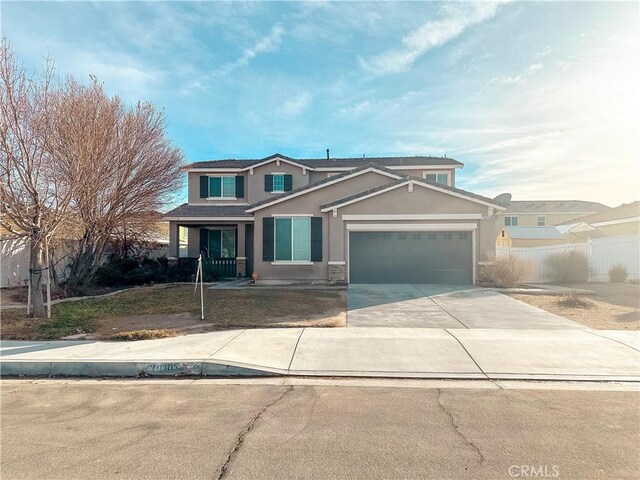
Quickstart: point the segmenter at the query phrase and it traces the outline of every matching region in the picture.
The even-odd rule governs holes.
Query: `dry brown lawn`
[[[542,295],[510,294],[511,297],[550,312],[564,317],[595,329],[630,330],[640,330],[640,286],[629,284],[603,283],[590,283],[587,284],[563,285],[570,288],[595,291],[593,294],[578,294],[594,303],[588,308],[578,308],[561,305],[563,297],[555,295]]]
[[[346,291],[340,290],[271,288],[251,289],[205,289],[205,321],[200,321],[200,301],[192,286],[160,285],[133,289],[111,296],[57,304],[52,307],[52,319],[29,319],[23,310],[4,310],[2,314],[0,335],[4,339],[16,339],[31,340],[54,339],[76,334],[89,334],[90,338],[106,339],[120,333],[143,330],[170,329],[182,334],[228,329],[246,328],[297,327],[335,327],[346,326]]]

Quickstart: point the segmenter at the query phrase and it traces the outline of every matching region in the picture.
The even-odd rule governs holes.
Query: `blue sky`
[[[108,92],[121,94],[127,101],[149,100],[166,110],[169,137],[182,148],[188,161],[222,158],[259,158],[278,152],[295,157],[322,157],[327,147],[334,156],[447,155],[465,163],[456,185],[491,197],[508,190],[517,199],[586,199],[614,205],[639,199],[640,157],[640,43],[638,3],[520,2],[441,3],[437,2],[196,2],[1,2],[3,34],[9,38],[20,61],[29,69],[37,68],[48,51],[60,72],[86,79],[91,72],[104,82]]]

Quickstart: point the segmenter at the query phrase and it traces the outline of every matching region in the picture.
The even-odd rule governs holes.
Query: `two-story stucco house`
[[[257,272],[261,280],[280,280],[333,281],[359,283],[475,283],[478,262],[495,249],[496,218],[505,208],[496,201],[455,187],[456,170],[463,167],[459,161],[444,157],[328,158],[324,159],[296,159],[277,154],[258,160],[218,160],[193,163],[184,168],[188,175],[188,202],[167,213],[166,218],[170,223],[170,255],[196,257],[200,252],[211,258],[236,262],[239,277]]]

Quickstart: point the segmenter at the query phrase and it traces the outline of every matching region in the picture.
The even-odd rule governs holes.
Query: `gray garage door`
[[[351,232],[349,236],[350,283],[443,283],[472,284],[472,232]]]

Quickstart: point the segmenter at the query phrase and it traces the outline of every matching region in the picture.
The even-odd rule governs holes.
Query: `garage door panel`
[[[467,284],[472,283],[472,240],[470,232],[350,232],[349,241],[350,283],[450,283]]]

